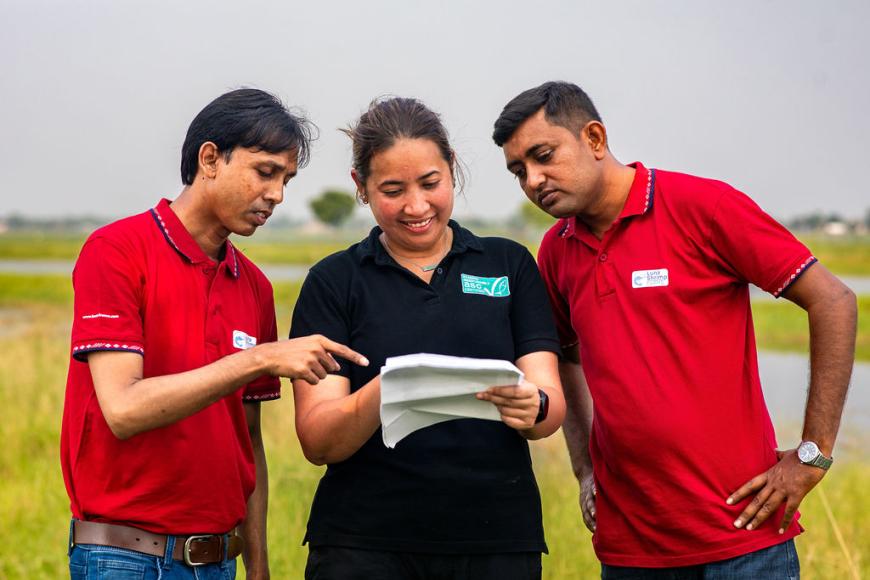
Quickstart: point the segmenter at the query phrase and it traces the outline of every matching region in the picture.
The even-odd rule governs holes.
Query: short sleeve
[[[274,297],[272,286],[264,276],[260,276],[259,283],[259,295],[261,307],[260,314],[260,338],[261,343],[277,341],[277,330]],[[252,402],[279,399],[281,395],[280,378],[265,374],[247,385],[243,392],[243,401]]]
[[[817,261],[811,252],[784,227],[766,213],[746,195],[730,187],[721,197],[714,212],[711,230],[711,245],[723,267],[741,281],[749,282],[778,297],[808,268]]]
[[[578,344],[578,339],[572,325],[569,306],[558,287],[558,270],[555,265],[554,236],[549,232],[543,240],[538,253],[538,263],[555,323],[560,345],[562,349]]]
[[[330,284],[323,274],[312,268],[301,287],[299,297],[294,308],[289,336],[291,339],[316,334],[320,334],[333,341],[343,344],[350,344],[350,328],[348,314],[344,302],[340,301],[336,293],[334,284]],[[350,363],[336,356],[336,360],[340,365],[340,369],[334,373],[346,377],[350,376]]]
[[[88,353],[98,351],[121,351],[134,352],[144,356],[144,344],[142,314],[142,302],[144,290],[144,274],[140,265],[135,262],[136,252],[126,251],[115,242],[103,237],[91,237],[82,249],[73,271],[74,305],[71,352],[74,359],[86,363]]]
[[[536,264],[530,253],[524,248],[518,247],[516,262],[518,266],[516,272],[511,304],[511,325],[513,334],[515,353],[517,358],[533,352],[548,351],[559,354],[560,350],[552,315],[549,305],[545,288]]]

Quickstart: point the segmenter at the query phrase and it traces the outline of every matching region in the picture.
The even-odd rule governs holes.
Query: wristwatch
[[[801,463],[818,467],[824,470],[828,470],[833,462],[833,458],[825,457],[821,452],[817,444],[812,441],[802,441],[797,450],[798,456]]]
[[[538,389],[540,400],[538,413],[536,417],[535,424],[541,423],[543,421],[547,418],[549,407],[549,400],[548,396],[544,390]]]

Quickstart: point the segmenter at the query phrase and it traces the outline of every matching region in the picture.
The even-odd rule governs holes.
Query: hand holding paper
[[[391,449],[403,438],[421,428],[458,418],[474,418],[502,421],[499,409],[491,402],[478,399],[475,395],[494,386],[520,384],[524,374],[512,363],[502,360],[465,358],[423,353],[389,358],[381,371],[381,406],[380,411],[384,444]]]

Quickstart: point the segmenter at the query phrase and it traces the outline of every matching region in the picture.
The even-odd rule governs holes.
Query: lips
[[[558,190],[554,189],[550,189],[540,193],[537,200],[539,205],[542,207],[547,207],[553,204],[556,200],[556,196],[554,195]]]
[[[258,225],[264,225],[269,217],[272,215],[270,211],[261,210],[259,211],[253,211],[254,218]]]
[[[434,220],[435,216],[431,216],[424,219],[413,221],[405,220],[401,220],[400,223],[407,229],[413,232],[422,232],[427,230]]]

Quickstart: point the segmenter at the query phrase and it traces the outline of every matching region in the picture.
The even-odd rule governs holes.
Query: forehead
[[[274,153],[263,150],[242,147],[238,147],[233,150],[231,157],[231,163],[233,158],[237,159],[242,162],[251,164],[264,163],[278,164],[286,168],[295,170],[298,163],[298,149],[295,148]]]
[[[400,138],[389,147],[373,155],[370,165],[370,173],[372,177],[388,174],[409,174],[413,176],[429,172],[436,169],[441,170],[446,163],[442,156],[437,144],[430,139],[418,139]]]
[[[574,137],[573,133],[564,127],[550,123],[546,118],[542,108],[519,125],[514,133],[505,143],[503,148],[505,155],[508,159],[524,157],[534,146],[560,141]]]

